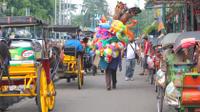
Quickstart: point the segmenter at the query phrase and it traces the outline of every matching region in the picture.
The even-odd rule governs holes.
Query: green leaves
[[[36,16],[36,17],[46,20],[47,20],[51,19],[49,18],[54,16],[54,0],[7,0],[8,7],[8,11],[6,15],[11,15],[11,9],[13,6],[14,11],[12,15],[15,16],[25,16],[26,12],[26,8],[29,8],[30,9],[30,13],[32,16]]]

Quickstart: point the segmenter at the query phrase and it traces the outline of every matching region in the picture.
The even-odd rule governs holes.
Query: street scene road
[[[89,73],[85,78],[85,84],[83,88],[84,89],[78,90],[77,87],[76,81],[70,83],[66,83],[66,80],[61,80],[56,83],[56,89],[57,93],[56,100],[56,104],[55,108],[52,112],[157,112],[156,107],[156,94],[154,90],[154,86],[150,85],[147,81],[146,83],[146,77],[138,75],[141,71],[141,70],[140,66],[136,66],[136,70],[134,76],[134,81],[125,81],[124,79],[125,67],[125,62],[123,65],[123,70],[122,72],[118,72],[117,77],[118,78],[117,89],[115,90],[107,91],[105,87],[105,82],[104,75],[100,73],[95,76],[91,76]],[[27,112],[28,109],[29,111],[30,112],[35,112],[37,111],[37,107],[34,99],[24,99],[23,101],[10,107],[7,112]],[[171,109],[167,108],[164,112],[173,112]]]
[[[200,6],[200,0],[0,0],[0,112],[48,112],[51,110],[53,112],[200,112]],[[142,66],[136,64],[141,61]],[[95,72],[98,67],[98,73]],[[101,70],[105,70],[103,74]]]

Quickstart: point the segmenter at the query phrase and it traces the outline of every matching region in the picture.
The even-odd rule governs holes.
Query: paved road
[[[141,68],[137,67],[136,69],[135,76],[134,75],[135,80],[133,81],[124,81],[124,68],[123,71],[118,73],[118,81],[117,88],[116,90],[108,91],[105,88],[105,84],[104,77],[102,74],[95,76],[90,76],[90,75],[85,78],[85,84],[83,89],[82,90],[78,90],[75,82],[70,83],[66,83],[66,80],[60,80],[60,81],[56,83],[57,94],[56,101],[56,106],[54,112],[156,112],[156,94],[152,85],[148,84],[149,83],[145,81],[145,76],[141,76],[137,75],[140,73]],[[26,99],[20,102],[21,103],[16,104],[9,108],[8,112],[36,112],[37,108],[35,104],[34,99]],[[167,109],[166,112],[171,112],[171,111]]]

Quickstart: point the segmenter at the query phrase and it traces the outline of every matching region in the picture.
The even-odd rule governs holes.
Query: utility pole
[[[61,6],[62,4],[62,0],[59,0],[59,19],[58,24],[61,25],[62,23],[62,10]]]
[[[191,3],[191,9],[190,7],[191,16],[190,14],[191,18],[191,31],[194,31],[194,5],[195,4]]]
[[[57,0],[55,0],[55,13],[54,17],[55,15],[54,20],[54,25],[58,24],[57,23]]]
[[[184,6],[184,32],[188,31],[187,30],[187,3],[185,3]]]

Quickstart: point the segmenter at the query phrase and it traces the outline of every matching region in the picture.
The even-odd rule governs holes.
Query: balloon
[[[112,42],[111,44],[111,48],[112,50],[116,49],[116,42]]]
[[[124,29],[124,33],[129,39],[130,40],[134,40],[134,33],[129,29],[133,27],[138,23],[137,20],[131,20],[131,24],[127,24],[125,30]]]
[[[111,43],[112,46],[116,46],[116,43],[114,42]]]
[[[117,50],[113,51],[112,56],[113,58],[117,58],[119,56],[119,52],[120,51]]]
[[[101,41],[103,46],[104,47],[105,47],[109,44],[108,40],[103,40]]]
[[[110,63],[112,59],[112,56],[105,56],[104,58],[107,63]]]
[[[121,21],[117,20],[113,20],[112,24],[111,25],[110,32],[115,34],[116,33],[120,31],[121,33],[125,28],[125,26]]]
[[[134,34],[131,30],[127,29],[124,31],[125,35],[130,39],[128,40],[134,40]]]
[[[95,53],[96,55],[100,55],[100,51],[98,50],[96,50]]]
[[[100,20],[101,23],[103,23],[107,22],[107,20],[105,16],[102,16]]]
[[[101,41],[97,42],[97,48],[99,49],[103,48],[101,47],[103,46]]]
[[[99,26],[101,28],[108,29],[112,26],[108,23],[100,23]]]
[[[92,55],[94,55],[94,51],[92,50],[90,50],[89,54]],[[100,52],[99,51],[99,53],[100,53]]]
[[[104,52],[104,49],[102,47],[100,50],[100,56],[103,56]]]
[[[112,49],[110,48],[106,48],[104,51],[104,56],[111,56],[112,54]]]
[[[115,46],[114,46],[110,44],[109,47],[110,49],[114,50]]]
[[[104,40],[112,36],[108,31],[108,30],[104,28],[100,28],[100,26],[97,30],[96,37],[99,38],[103,39]]]
[[[123,42],[128,43],[128,37],[126,37],[126,36],[121,34],[121,32],[117,32],[116,35],[119,40]]]
[[[119,49],[124,49],[125,45],[121,42],[118,42],[118,45]]]

